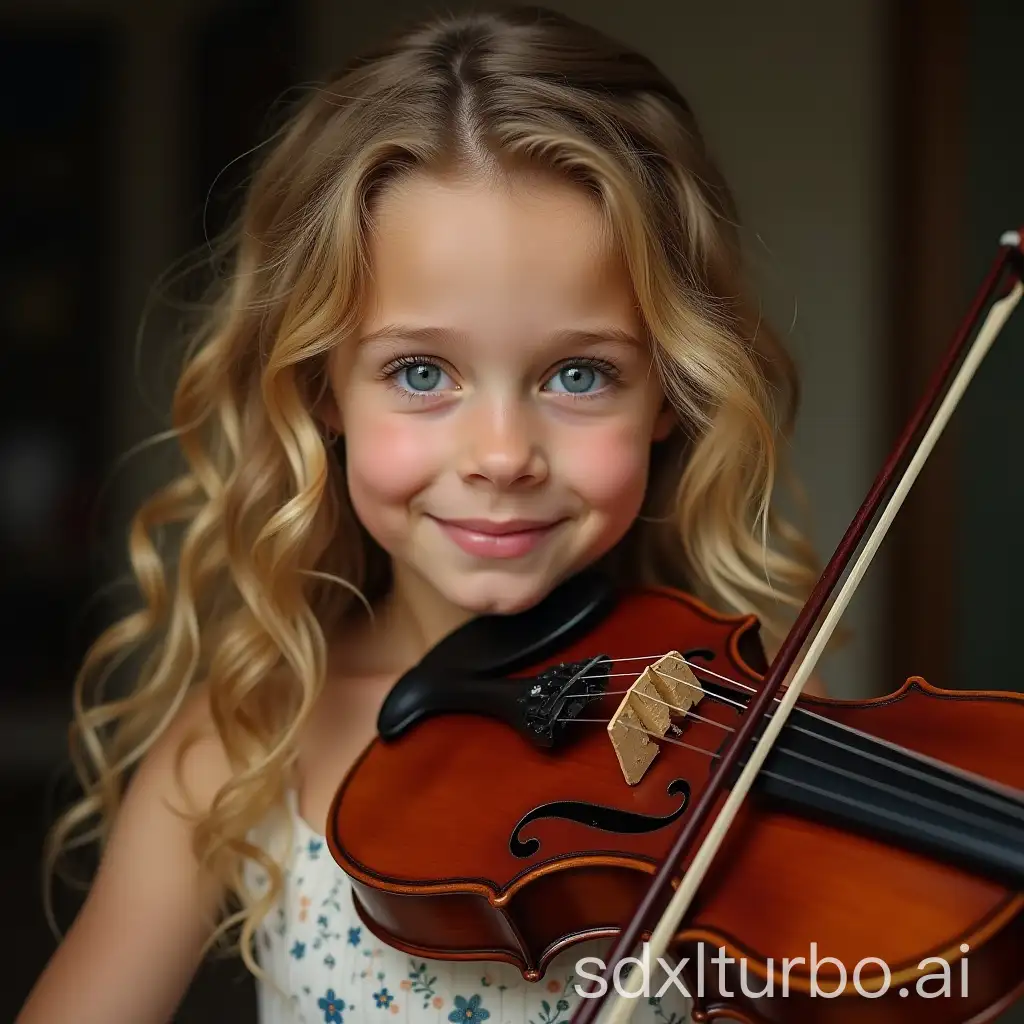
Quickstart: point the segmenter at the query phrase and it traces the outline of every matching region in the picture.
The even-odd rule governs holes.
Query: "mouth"
[[[532,552],[552,535],[566,519],[546,520],[518,519],[510,520],[462,519],[443,519],[431,516],[445,534],[466,553],[479,557],[492,558],[516,558]]]

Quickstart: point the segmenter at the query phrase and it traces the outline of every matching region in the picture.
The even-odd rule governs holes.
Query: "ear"
[[[320,421],[326,428],[339,436],[344,432],[344,423],[342,414],[332,389],[328,387],[324,389],[324,393],[312,410],[314,417]]]
[[[675,411],[670,402],[666,399],[663,403],[662,407],[655,421],[652,436],[652,441],[657,442],[664,441],[670,434],[677,423],[677,419]]]

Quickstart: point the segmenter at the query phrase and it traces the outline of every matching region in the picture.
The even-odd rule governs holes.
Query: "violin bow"
[[[622,1024],[630,1017],[644,986],[643,970],[634,970],[613,987],[616,965],[632,954],[646,922],[671,889],[674,866],[683,862],[758,725],[768,719],[763,733],[651,935],[648,943],[649,963],[664,955],[757,775],[855,591],[867,571],[890,526],[981,363],[1021,299],[1024,288],[1024,229],[1002,234],[998,254],[917,407],[769,668],[760,691],[749,705],[741,723],[628,925],[622,930],[601,979],[581,999],[571,1024],[590,1024],[607,1000],[614,999],[605,1019],[609,1024]],[[825,605],[875,517],[916,437],[919,443],[805,655],[770,718],[765,714],[798,656]],[[1009,268],[1010,276],[1004,296],[994,302],[969,349],[967,341]]]

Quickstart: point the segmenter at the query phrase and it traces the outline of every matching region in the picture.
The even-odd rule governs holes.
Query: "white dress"
[[[323,835],[316,833],[298,813],[295,796],[289,796],[289,821],[276,829],[269,823],[250,837],[284,866],[285,886],[278,903],[262,923],[257,935],[259,964],[268,977],[258,984],[260,1024],[446,1024],[567,1024],[580,999],[573,985],[588,987],[592,982],[575,974],[576,963],[584,956],[603,956],[612,950],[611,940],[576,945],[554,959],[540,982],[527,982],[516,967],[502,962],[451,962],[421,959],[384,945],[363,925],[353,905],[349,880],[333,860]],[[649,996],[640,996],[632,1016],[633,1024],[684,1024],[690,1020],[690,1000],[673,984],[660,999],[655,995],[667,979],[663,972],[654,971]],[[261,869],[248,871],[249,883],[257,888],[267,883]],[[601,974],[592,961],[584,970]]]

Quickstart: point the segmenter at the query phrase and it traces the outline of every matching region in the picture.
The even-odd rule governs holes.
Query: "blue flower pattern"
[[[490,1015],[488,1010],[480,1006],[481,998],[478,994],[474,994],[468,1001],[461,995],[456,995],[454,1000],[455,1008],[448,1014],[448,1020],[454,1024],[473,1024],[477,1021],[486,1021]]]
[[[323,838],[314,834],[292,807],[292,856],[284,866],[284,889],[278,904],[260,925],[255,954],[269,978],[261,984],[261,1024],[385,1024],[391,1020],[403,1024],[567,1024],[577,1003],[575,965],[580,956],[600,956],[606,952],[606,942],[572,949],[556,958],[540,983],[525,982],[517,968],[504,963],[442,962],[412,958],[377,941],[355,910],[349,880],[333,862]],[[691,1019],[689,1001],[673,988],[661,999],[643,1000],[633,1013],[633,1024],[684,1024]],[[266,877],[254,869],[249,878],[256,889],[266,884]],[[254,833],[254,841],[278,840],[272,831],[269,836]]]
[[[325,995],[318,1000],[318,1006],[323,1011],[325,1024],[343,1024],[343,1019],[341,1011],[345,1009],[345,1002],[336,995],[333,989],[328,989]]]

